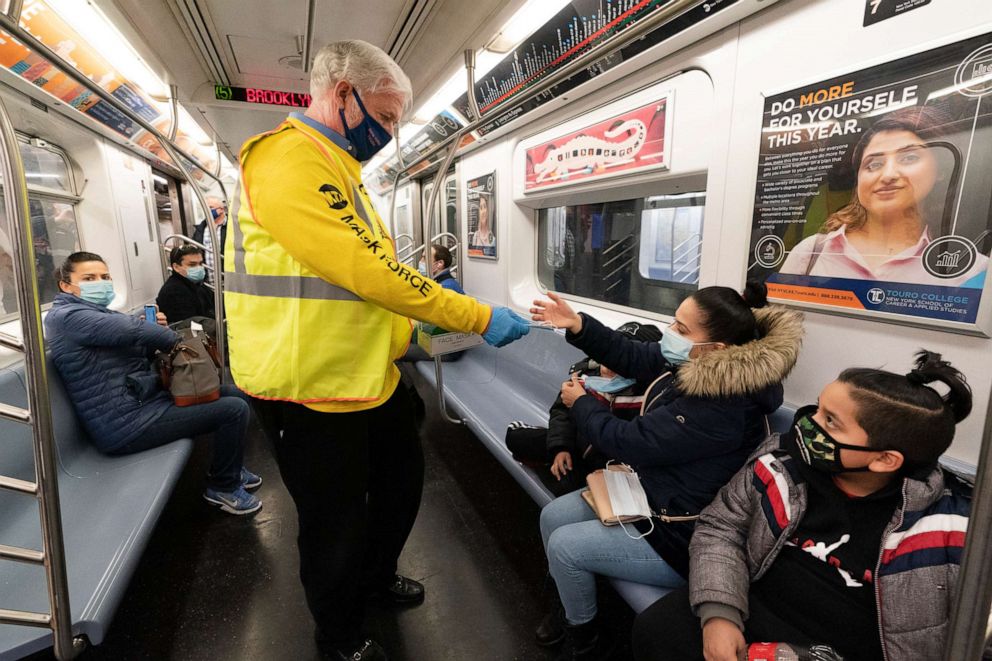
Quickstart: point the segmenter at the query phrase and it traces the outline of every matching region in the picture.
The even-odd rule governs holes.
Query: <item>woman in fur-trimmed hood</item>
[[[765,417],[783,404],[782,382],[797,362],[803,331],[801,313],[777,306],[766,307],[766,290],[762,284],[750,283],[743,295],[723,286],[700,289],[681,304],[659,343],[641,343],[610,329],[585,314],[576,314],[561,298],[549,293],[551,301],[535,301],[534,318],[568,330],[567,340],[595,360],[609,365],[620,375],[650,382],[640,416],[627,422],[612,415],[608,409],[574,382],[563,383],[562,396],[580,432],[602,454],[629,465],[637,472],[653,513],[670,517],[695,517],[736,473],[768,433]],[[637,522],[637,529],[602,526],[576,491],[552,502],[542,510],[541,527],[550,567],[564,605],[567,627],[555,629],[553,618],[542,623],[538,633],[539,643],[569,633],[569,659],[604,659],[605,643],[598,639],[595,623],[595,573],[666,587],[680,587],[688,573],[688,546],[694,524],[692,520],[670,521]]]

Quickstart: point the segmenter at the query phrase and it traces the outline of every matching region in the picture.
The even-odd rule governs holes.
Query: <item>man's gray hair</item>
[[[310,82],[311,96],[316,99],[321,97],[341,80],[345,80],[358,89],[359,94],[389,92],[402,96],[404,100],[404,110],[408,110],[412,104],[412,87],[408,77],[394,60],[383,50],[367,42],[360,40],[344,40],[325,45],[318,51],[313,64]]]

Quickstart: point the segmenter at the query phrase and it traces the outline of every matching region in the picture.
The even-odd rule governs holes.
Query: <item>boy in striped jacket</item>
[[[633,634],[638,660],[680,660],[735,661],[750,642],[772,641],[807,647],[830,646],[847,661],[904,661],[942,658],[968,519],[971,489],[937,465],[938,458],[950,446],[956,424],[971,411],[971,392],[963,376],[936,353],[920,352],[915,369],[903,376],[875,369],[848,369],[823,389],[818,404],[798,409],[792,431],[771,437],[704,511],[697,523],[690,549],[691,564],[689,587],[670,594],[639,615]],[[944,396],[928,384],[940,382]]]

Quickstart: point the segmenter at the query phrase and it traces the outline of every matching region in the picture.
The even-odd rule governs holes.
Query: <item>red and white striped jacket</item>
[[[971,488],[939,466],[922,479],[903,478],[901,502],[884,531],[876,569],[876,610],[885,661],[912,661],[942,657],[947,633],[970,510]],[[797,470],[796,461],[781,447],[778,434],[769,438],[701,514],[690,545],[690,600],[695,611],[707,604],[731,605],[747,618],[749,585],[767,571],[806,513],[807,486]]]

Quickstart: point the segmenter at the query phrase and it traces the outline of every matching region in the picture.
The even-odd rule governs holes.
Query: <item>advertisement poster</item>
[[[142,118],[151,121],[161,114],[144,92],[127,82],[104,57],[82,39],[77,32],[42,0],[25,0],[21,21],[25,30],[54,50],[65,60],[124,103]],[[127,137],[133,137],[139,128],[121,113],[61,72],[47,60],[33,52],[5,32],[0,31],[0,64],[75,108]]]
[[[497,224],[496,191],[495,185],[496,172],[488,173],[467,181],[468,239],[468,257],[498,260],[497,241]]]
[[[771,298],[891,320],[945,326],[951,321],[973,330],[983,293],[992,237],[992,34],[988,34],[765,98],[756,191],[749,251],[749,277],[766,280]]]
[[[558,72],[603,42],[634,27],[657,12],[670,6],[673,0],[573,0],[505,57],[500,63],[476,81],[476,97],[481,111],[488,119],[476,130],[481,137],[570,91],[737,3],[740,0],[710,0],[684,12],[678,19],[662,25],[610,55],[595,62],[532,99],[520,99],[544,79]],[[467,92],[454,102],[454,107],[463,116],[470,117]],[[505,110],[495,111],[503,103]]]
[[[668,167],[665,154],[667,114],[670,99],[666,96],[651,103],[528,149],[526,155],[525,192],[549,188],[561,185]]]

